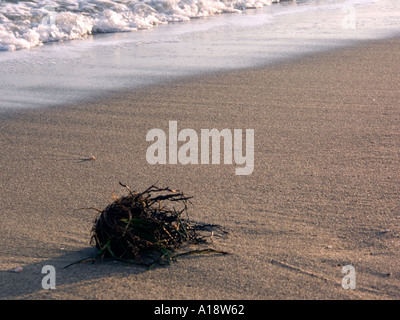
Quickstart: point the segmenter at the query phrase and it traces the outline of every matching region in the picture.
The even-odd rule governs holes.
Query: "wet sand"
[[[399,249],[400,245],[400,127],[400,53],[400,39],[366,43],[359,46],[301,58],[273,66],[201,76],[136,90],[117,92],[109,97],[70,106],[3,114],[0,123],[1,137],[0,170],[0,265],[1,299],[398,299],[400,295]],[[228,238],[215,238],[211,247],[232,253],[224,256],[215,255],[182,257],[170,266],[149,270],[117,262],[105,262],[98,264],[79,264],[63,269],[67,264],[91,255],[96,251],[88,245],[95,211],[76,209],[88,207],[104,208],[111,200],[111,194],[124,195],[120,181],[139,191],[153,184],[178,189],[194,197],[189,209],[190,219],[223,225],[229,232]],[[234,165],[171,165],[150,165],[146,160],[146,150],[152,143],[145,140],[147,132],[156,127],[168,132],[168,121],[177,120],[178,129],[254,129],[254,172],[250,175],[236,176]],[[56,290],[44,290],[41,285],[43,265],[56,267]],[[341,269],[347,265],[354,266],[356,273],[356,289],[343,290]],[[19,273],[10,272],[19,265],[24,269]],[[95,155],[96,161],[80,161]]]

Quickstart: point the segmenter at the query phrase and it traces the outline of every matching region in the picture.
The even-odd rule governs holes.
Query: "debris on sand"
[[[152,267],[156,264],[170,263],[179,256],[194,254],[205,254],[209,253],[228,254],[226,252],[209,248],[192,250],[184,252],[174,253],[185,244],[199,245],[213,242],[216,233],[223,236],[228,233],[218,225],[201,223],[193,223],[189,221],[187,210],[189,201],[193,197],[186,197],[182,192],[168,188],[159,188],[153,185],[142,192],[134,192],[127,186],[121,183],[119,184],[128,190],[128,194],[119,198],[114,197],[114,201],[103,210],[96,209],[100,214],[95,218],[91,232],[91,242],[99,251],[91,261],[99,260],[106,258]]]
[[[23,267],[19,266],[20,267],[17,267],[14,269],[13,270],[14,273],[21,273],[23,271]]]

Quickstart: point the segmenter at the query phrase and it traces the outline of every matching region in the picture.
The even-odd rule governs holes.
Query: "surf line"
[[[241,129],[202,129],[200,131],[200,139],[196,130],[188,128],[178,131],[178,125],[177,121],[169,121],[168,136],[162,129],[154,128],[148,131],[146,137],[146,142],[153,141],[153,143],[147,148],[146,159],[149,164],[178,164],[178,162],[183,165],[192,164],[210,164],[210,139],[211,141],[211,164],[221,164],[221,155],[223,155],[224,164],[232,164],[234,160],[236,166],[235,171],[235,175],[251,175],[254,169],[254,129],[246,129],[245,140],[245,155],[243,155],[243,130]],[[221,153],[221,140],[223,137],[223,149]],[[178,148],[178,142],[185,142]],[[199,150],[199,139],[200,141],[200,153]],[[168,163],[167,160],[167,152],[168,154]]]

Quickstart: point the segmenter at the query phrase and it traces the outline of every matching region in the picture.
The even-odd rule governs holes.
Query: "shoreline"
[[[0,121],[8,120],[16,116],[23,116],[25,113],[34,112],[38,110],[68,109],[78,105],[92,105],[102,101],[111,100],[115,97],[129,95],[133,92],[139,92],[145,90],[150,90],[155,87],[162,87],[178,83],[182,83],[196,81],[209,77],[229,75],[235,73],[263,69],[280,67],[280,65],[295,64],[302,61],[316,57],[320,57],[349,50],[356,50],[366,46],[376,45],[390,41],[395,41],[400,38],[400,35],[392,35],[384,38],[363,40],[359,39],[354,40],[349,40],[349,44],[344,44],[344,39],[340,45],[335,46],[331,45],[323,50],[308,52],[303,52],[281,60],[260,62],[254,65],[234,68],[198,71],[196,74],[186,74],[175,76],[169,76],[164,79],[157,82],[152,82],[131,87],[107,89],[105,95],[96,95],[93,91],[89,97],[80,97],[79,100],[52,105],[47,105],[40,107],[15,107],[17,108],[7,107],[0,110]]]
[[[246,69],[254,66],[258,68],[265,63],[276,64],[299,56],[313,54],[376,39],[386,38],[398,34],[396,9],[397,5],[388,0],[382,0],[378,5],[373,2],[365,5],[356,5],[357,15],[356,28],[344,25],[347,17],[340,4],[333,4],[329,0],[316,4],[288,2],[266,7],[259,10],[247,10],[239,15],[219,15],[204,19],[190,21],[186,24],[174,24],[160,25],[155,29],[145,30],[129,33],[110,33],[95,38],[89,37],[82,41],[74,40],[44,46],[38,49],[0,53],[0,71],[3,75],[0,93],[4,98],[1,104],[2,109],[11,108],[39,107],[80,103],[121,90],[167,82],[172,78],[183,82],[189,75],[211,73],[217,70],[224,72],[240,67]],[[377,8],[381,10],[379,18],[371,19]]]
[[[0,216],[1,251],[0,278],[3,284],[0,299],[155,299],[181,299],[396,299],[400,290],[399,272],[397,267],[400,229],[398,218],[399,178],[395,175],[399,165],[399,76],[395,69],[400,63],[400,38],[369,42],[359,46],[310,55],[276,65],[213,74],[116,93],[105,98],[66,107],[24,110],[0,120],[2,134]],[[190,211],[191,219],[224,225],[230,232],[228,239],[216,239],[213,247],[235,253],[227,256],[205,256],[184,258],[168,267],[143,272],[142,268],[111,262],[93,265],[83,264],[62,270],[65,265],[88,256],[93,250],[89,245],[89,234],[94,213],[75,210],[86,207],[103,207],[111,201],[111,194],[123,195],[119,180],[139,191],[155,183],[177,189],[195,197]],[[191,128],[197,131],[207,128],[255,129],[254,172],[248,176],[235,176],[234,165],[148,165],[145,152],[151,143],[146,141],[146,132],[158,127],[168,133],[168,120],[176,120],[179,129]],[[57,289],[41,290],[42,265],[54,265],[57,270]],[[357,290],[345,290],[341,287],[342,267],[351,264],[357,271]],[[8,272],[19,266],[25,269],[20,273]],[[94,155],[97,161],[79,162]]]

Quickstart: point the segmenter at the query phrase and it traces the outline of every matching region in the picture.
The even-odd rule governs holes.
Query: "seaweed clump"
[[[116,260],[139,264],[150,267],[157,263],[170,262],[178,256],[190,254],[217,253],[226,254],[225,252],[212,249],[192,250],[177,254],[173,253],[185,243],[200,244],[207,243],[213,236],[216,230],[223,234],[228,234],[220,226],[211,224],[191,223],[188,218],[188,202],[193,197],[186,197],[182,192],[168,188],[159,188],[153,185],[142,192],[134,192],[127,185],[119,184],[128,190],[128,194],[119,198],[114,197],[114,201],[103,210],[97,210],[101,213],[95,218],[91,232],[91,243],[99,250],[94,260],[109,257]],[[209,232],[208,236],[204,236],[204,232]]]

